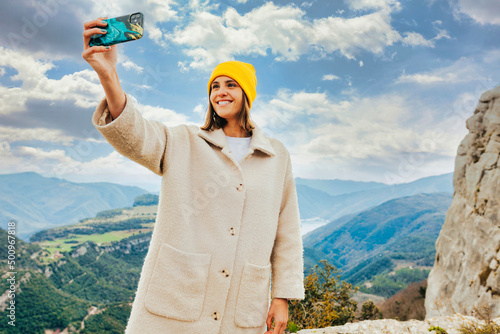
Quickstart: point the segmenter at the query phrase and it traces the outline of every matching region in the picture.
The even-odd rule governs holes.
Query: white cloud
[[[0,141],[0,160],[2,163],[2,173],[8,173],[21,172],[26,171],[31,169],[24,169],[28,167],[22,163],[22,159],[15,155],[12,151],[10,145],[7,141]]]
[[[158,121],[168,126],[173,126],[181,124],[195,124],[188,121],[188,117],[182,114],[179,114],[172,110],[164,108],[157,106],[153,106],[140,104],[131,96],[134,104],[136,104],[137,108],[146,119],[154,121]]]
[[[383,9],[400,10],[401,6],[400,2],[396,0],[344,0],[350,8],[354,10],[362,10]]]
[[[360,61],[359,64],[360,67],[363,67],[364,65],[363,61]]]
[[[207,106],[202,104],[197,104],[193,110],[193,113],[199,121],[198,123],[200,123],[204,124],[207,110]]]
[[[434,47],[434,42],[430,40],[426,40],[421,34],[414,32],[407,32],[403,34],[406,36],[402,39],[403,46],[404,45],[417,46],[421,46]]]
[[[147,31],[148,37],[154,41],[156,43],[160,45],[162,45],[161,42],[162,44],[161,40],[163,36],[163,33],[160,28],[159,28],[155,26],[146,26],[145,29]]]
[[[29,128],[29,130],[22,128],[17,128],[9,126],[0,126],[0,141],[6,141],[10,142],[19,141],[32,141],[34,140],[48,142],[59,143],[64,145],[68,145],[72,142],[73,138],[64,134],[61,130],[57,129],[37,128]]]
[[[500,25],[500,1],[496,0],[450,0],[450,1],[454,7],[456,13],[460,14],[464,14],[470,17],[475,21],[483,25],[488,24]]]
[[[417,32],[404,32],[405,38],[391,26],[391,14],[400,9],[400,2],[390,0],[353,0],[348,3],[354,10],[371,9],[370,13],[347,18],[335,16],[311,20],[305,17],[306,12],[300,8],[293,5],[279,6],[269,2],[244,14],[239,14],[236,9],[230,7],[220,16],[204,10],[197,11],[191,15],[192,20],[185,26],[180,25],[172,32],[164,35],[159,43],[173,43],[184,47],[184,53],[191,58],[191,62],[181,62],[179,66],[185,71],[191,68],[209,70],[214,64],[240,56],[262,56],[273,55],[277,61],[297,61],[302,55],[307,55],[312,59],[319,59],[329,54],[337,53],[349,59],[354,59],[362,51],[381,55],[386,47],[400,42],[407,46],[417,46],[434,47],[436,40],[449,37],[445,30],[438,29],[438,35],[429,41]]]
[[[22,154],[29,155],[38,160],[48,159],[59,160],[59,161],[68,159],[69,160],[66,156],[64,151],[56,149],[56,150],[45,151],[39,148],[32,147],[26,146],[21,146],[19,150]]]
[[[8,114],[17,111],[21,111],[25,110],[25,105],[28,99],[37,99],[49,101],[74,101],[75,105],[83,107],[95,106],[98,102],[98,98],[102,93],[102,88],[99,83],[99,80],[95,72],[90,70],[85,70],[66,75],[57,80],[47,78],[45,73],[55,66],[50,62],[43,62],[20,52],[7,49],[0,47],[0,66],[12,67],[18,72],[9,78],[13,81],[20,81],[20,87],[10,87],[0,86],[0,102],[2,106],[1,114]]]
[[[487,74],[483,67],[482,67],[472,59],[466,58],[460,58],[460,59],[448,66],[422,73],[406,74],[405,69],[395,83],[415,83],[424,85],[429,84],[458,83],[462,82],[479,81],[477,80],[483,81]]]
[[[452,39],[451,38],[447,31],[443,29],[438,29],[438,33],[437,34],[432,40],[439,40],[444,38],[448,39]]]
[[[323,82],[324,81],[327,81],[340,80],[340,77],[336,76],[338,75],[331,74],[327,74],[322,77]]]
[[[396,83],[410,83],[427,84],[440,83],[451,82],[455,81],[457,77],[453,73],[449,73],[444,76],[431,75],[425,74],[410,74],[412,75],[403,74],[397,79]]]
[[[161,177],[155,174],[143,166],[126,158],[114,150],[108,155],[104,156],[85,162],[74,162],[70,164],[61,163],[53,166],[49,175],[45,176],[53,176],[67,179],[76,182],[89,182],[90,179],[93,182],[109,182],[127,185],[133,185],[155,192],[159,192],[161,183]],[[118,169],[121,173],[115,173]]]
[[[355,94],[346,99],[335,102],[325,93],[292,92],[287,90],[281,90],[274,98],[265,103],[259,101],[252,113],[252,117],[263,130],[273,137],[279,138],[290,151],[293,157],[295,172],[306,177],[340,178],[351,179],[361,178],[372,179],[376,171],[392,173],[391,182],[408,181],[435,173],[429,173],[433,169],[443,173],[451,171],[458,144],[465,134],[464,127],[460,132],[439,120],[442,111],[428,110],[415,97],[398,92],[369,97],[360,97]],[[406,157],[418,158],[422,161],[409,173],[402,174],[397,170]]]
[[[15,81],[20,86],[6,87],[0,84],[0,103],[2,107],[0,114],[6,115],[25,112],[30,101],[46,101],[56,109],[66,101],[65,109],[68,101],[81,108],[86,109],[97,106],[104,94],[96,73],[92,70],[85,70],[65,75],[59,79],[49,79],[46,72],[55,66],[50,62],[38,60],[21,52],[11,50],[0,47],[0,67],[12,67],[17,73],[11,76],[11,80]],[[0,130],[0,141],[5,140],[9,142],[34,140],[58,143],[69,146],[75,139],[65,134],[64,129],[59,129],[39,127],[23,128],[1,125]],[[187,122],[188,117],[184,115],[162,107],[139,104],[131,93],[132,102],[136,104],[146,118],[159,121],[169,125],[175,125]],[[138,70],[139,66],[126,59],[125,66]],[[96,141],[92,137],[86,141]]]
[[[338,52],[348,58],[353,59],[358,52],[365,51],[380,54],[385,47],[400,41],[403,37],[390,25],[391,17],[389,11],[383,10],[352,18],[330,17],[313,20],[304,18],[305,12],[299,8],[291,5],[287,6],[278,6],[269,2],[241,16],[234,8],[228,8],[221,17],[208,12],[201,12],[193,13],[193,20],[185,27],[179,28],[167,36],[168,40],[176,44],[187,47],[184,52],[193,59],[189,65],[182,64],[191,68],[205,69],[218,62],[230,59],[238,55],[253,55],[264,56],[268,54],[268,49],[275,56],[277,61],[297,61],[303,54],[314,53],[331,53]]]
[[[96,0],[92,0],[92,10],[91,17],[98,17],[106,15],[111,15],[111,17],[130,14],[139,11],[143,12],[145,17],[145,22],[151,22],[154,26],[158,23],[166,22],[178,19],[178,12],[172,8],[176,5],[176,2],[172,0],[146,0],[139,7],[136,0],[110,0],[106,1]],[[85,17],[90,15],[86,14]]]
[[[130,60],[127,60],[121,63],[121,64],[127,71],[131,70],[135,70],[135,71],[140,73],[143,71],[143,67],[140,66],[136,64]]]

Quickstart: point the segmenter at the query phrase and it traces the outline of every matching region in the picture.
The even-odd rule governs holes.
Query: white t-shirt
[[[239,162],[246,154],[250,145],[251,137],[231,137],[226,135],[227,142],[232,154],[236,159]]]

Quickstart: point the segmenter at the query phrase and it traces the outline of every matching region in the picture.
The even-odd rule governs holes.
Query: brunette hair
[[[221,117],[219,117],[213,108],[211,101],[209,100],[206,117],[204,125],[199,128],[210,131],[217,129],[222,128],[227,124],[227,120]],[[238,122],[241,128],[248,133],[251,133],[251,130],[255,128],[255,124],[250,118],[250,108],[248,103],[248,99],[244,91],[242,92],[243,98],[243,103],[242,108],[238,114]],[[212,89],[210,88],[209,97]]]

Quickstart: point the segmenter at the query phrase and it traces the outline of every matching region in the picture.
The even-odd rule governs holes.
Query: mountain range
[[[76,223],[81,219],[94,216],[98,212],[132,205],[135,196],[147,193],[147,191],[138,187],[103,182],[93,183],[76,183],[61,179],[44,177],[34,172],[6,174],[0,175],[0,227],[5,228],[8,221],[14,218],[18,223],[18,237],[27,241],[29,236],[36,232],[44,229]],[[390,199],[422,193],[443,192],[452,192],[452,173],[420,179],[410,183],[391,185],[381,183],[338,180],[322,180],[295,178],[301,219],[320,218],[329,221],[376,206]]]
[[[371,182],[363,182],[336,180],[311,180],[299,178],[295,179],[300,213],[302,219],[318,217],[329,221],[379,205],[389,200],[401,197],[410,196],[421,193],[434,193],[438,192],[453,193],[453,173],[447,173],[442,175],[427,177],[408,183],[389,185]]]
[[[343,278],[354,283],[360,283],[388,269],[392,268],[397,261],[401,261],[426,267],[432,266],[434,262],[435,250],[434,245],[445,218],[447,210],[451,203],[452,193],[422,193],[416,195],[399,198],[387,201],[375,207],[356,214],[350,214],[333,221],[306,234],[303,238],[305,268],[312,268],[321,259],[327,259],[338,268],[344,271]]]
[[[110,209],[132,205],[135,197],[142,194],[147,193],[147,191],[138,187],[120,185],[112,183],[101,182],[93,183],[75,183],[62,179],[44,177],[34,172],[22,172],[24,173],[4,174],[0,175],[0,227],[6,229],[7,222],[12,219],[17,221],[17,236],[26,241],[34,232],[53,227],[77,223],[80,219],[93,216],[98,212]]]
[[[39,241],[31,244],[17,240],[18,251],[21,256],[18,262],[18,270],[21,277],[17,299],[31,315],[36,315],[40,321],[30,321],[28,313],[21,311],[16,333],[37,332],[47,328],[78,328],[83,325],[87,328],[107,326],[119,332],[123,330],[130,310],[130,306],[153,229],[157,208],[157,199],[153,196],[143,194],[134,199],[123,201],[127,203],[121,208],[108,209],[75,223],[40,231],[32,236]],[[371,200],[360,203],[350,203],[351,212],[308,233],[303,238],[304,245],[305,275],[323,258],[342,270],[342,279],[360,286],[371,280],[378,281],[393,270],[397,265],[430,267],[434,261],[434,245],[452,197],[451,193],[424,193],[392,199],[359,212],[354,211],[360,207],[377,202],[377,195],[390,197],[392,193],[409,193],[424,189],[433,189],[428,183],[440,184],[445,189],[450,175],[444,175],[430,180],[421,180],[410,185],[387,186],[380,184],[358,185],[354,183],[339,191],[353,191],[349,193],[333,195],[326,192],[335,182],[316,180],[305,185],[303,179],[298,181],[297,188],[301,209],[305,212],[321,206],[327,211],[328,206],[339,207],[333,199],[340,201],[343,196],[363,202],[362,193]],[[4,180],[2,184],[6,190],[8,184],[18,197],[33,187],[29,180],[43,183],[41,189],[48,189],[54,185],[60,192],[47,192],[53,199],[45,204],[64,202],[78,189],[92,193],[104,185],[98,184],[85,184],[91,188],[75,188],[75,184],[64,185],[66,181],[56,179],[46,180],[38,175],[30,173],[23,178],[24,184],[17,186]],[[107,188],[106,196],[97,196],[97,203],[107,199],[109,207],[114,193],[119,194],[125,191],[119,188]],[[389,291],[383,286],[376,286],[381,295],[389,296],[398,290]],[[30,197],[41,206],[42,192],[38,192],[39,197]],[[425,273],[420,272],[401,272],[419,277]],[[6,232],[0,229],[0,239],[6,239]],[[91,310],[97,306],[100,311],[93,316]],[[0,268],[6,273],[6,265],[2,264]],[[376,290],[364,289],[372,294]],[[68,193],[64,192],[65,187],[69,189]]]

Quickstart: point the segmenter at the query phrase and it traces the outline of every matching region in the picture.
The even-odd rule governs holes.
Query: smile
[[[218,101],[217,104],[222,106],[225,105],[226,105],[232,102],[233,101],[229,101],[225,100],[223,101]]]

